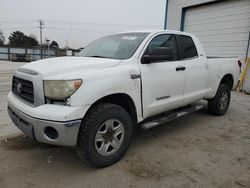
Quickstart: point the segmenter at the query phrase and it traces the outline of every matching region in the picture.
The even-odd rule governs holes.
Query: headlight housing
[[[79,89],[82,83],[82,81],[81,79],[77,79],[75,80],[45,80],[44,83],[45,96],[50,99],[55,100],[64,100],[71,96],[71,95]]]

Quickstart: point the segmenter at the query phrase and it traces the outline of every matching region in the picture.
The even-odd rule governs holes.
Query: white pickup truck
[[[236,87],[239,75],[239,67],[237,58],[207,58],[204,50],[198,39],[193,34],[181,32],[164,30],[166,31],[142,31],[119,33],[104,37],[93,42],[80,52],[77,57],[65,57],[45,59],[27,64],[15,71],[13,78],[12,90],[8,95],[8,111],[10,117],[17,127],[30,137],[36,141],[50,144],[75,147],[80,158],[97,167],[104,167],[115,163],[124,155],[128,148],[133,134],[134,127],[139,126],[146,130],[200,109],[204,106],[196,101],[208,100],[208,110],[211,114],[222,115],[227,111],[230,101],[230,91]]]

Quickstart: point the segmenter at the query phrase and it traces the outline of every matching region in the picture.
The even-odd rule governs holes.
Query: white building
[[[242,62],[250,61],[250,52],[249,48],[250,32],[250,0],[167,0],[166,23],[166,29],[179,30],[190,32],[196,34],[202,42],[208,56],[236,56],[240,58]],[[248,65],[247,75],[243,87],[247,88],[248,92],[250,92],[250,65]]]

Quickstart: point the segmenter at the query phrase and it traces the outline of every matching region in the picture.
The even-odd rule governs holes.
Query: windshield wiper
[[[102,58],[109,58],[104,56],[92,55],[94,56],[87,56],[85,57],[89,57]]]

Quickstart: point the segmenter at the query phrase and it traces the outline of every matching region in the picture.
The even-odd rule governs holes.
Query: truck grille
[[[22,79],[18,78],[14,76],[12,82],[12,91],[17,95],[23,99],[33,104],[34,102],[34,94],[33,83],[30,81],[29,81]]]

